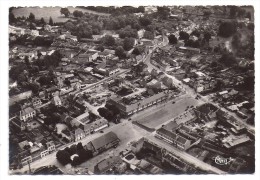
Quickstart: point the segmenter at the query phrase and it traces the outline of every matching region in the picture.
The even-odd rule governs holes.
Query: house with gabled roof
[[[75,142],[80,140],[86,137],[84,130],[80,128],[76,128],[75,130],[71,132],[71,134],[72,138]]]
[[[86,146],[88,149],[92,151],[94,155],[98,154],[112,147],[117,146],[120,141],[120,140],[117,135],[113,132],[109,132],[89,142]]]
[[[30,119],[31,119],[36,116],[36,112],[32,107],[28,107],[26,108],[21,110],[20,113],[20,120],[25,122]]]

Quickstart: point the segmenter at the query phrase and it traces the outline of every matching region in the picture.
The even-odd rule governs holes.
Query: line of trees
[[[85,7],[80,7],[83,8],[91,10],[98,12],[104,13],[108,13],[112,15],[113,16],[117,16],[121,14],[128,14],[137,13],[141,12],[139,13],[144,13],[145,9],[143,6],[136,7],[126,6],[118,7],[110,6],[106,7],[102,6],[89,6]]]
[[[73,145],[62,150],[59,150],[56,155],[57,160],[63,165],[65,165],[69,163],[71,163],[72,166],[76,166],[88,160],[93,157],[92,151],[88,150],[85,150],[81,142],[76,145]],[[74,155],[78,155],[76,156],[71,160],[71,156]]]

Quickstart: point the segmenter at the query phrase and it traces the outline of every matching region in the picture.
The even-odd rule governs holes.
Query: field
[[[192,105],[194,106],[198,105],[198,101],[193,98],[189,97],[186,96],[186,97],[180,100],[173,104],[170,102],[165,104],[165,106],[160,106],[162,107],[158,108],[148,115],[144,117],[139,118],[137,121],[141,124],[149,128],[158,128],[163,124],[173,118],[179,115],[185,111],[187,107]]]
[[[42,7],[44,8],[36,7],[29,7],[25,8],[21,8],[15,9],[12,11],[16,17],[20,16],[21,17],[23,16],[28,17],[30,13],[32,13],[34,14],[36,19],[39,19],[43,17],[46,22],[48,22],[50,17],[52,17],[53,21],[56,22],[65,22],[70,19],[69,18],[65,18],[63,14],[62,16],[60,12],[61,7]],[[88,13],[102,15],[108,15],[104,13],[100,13],[85,9],[73,7],[68,7],[69,11],[72,13],[74,12],[72,11],[79,10],[83,12],[83,13],[87,12]],[[46,13],[47,12],[49,13]]]

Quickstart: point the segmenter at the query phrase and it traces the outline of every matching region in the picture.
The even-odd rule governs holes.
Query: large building
[[[120,110],[123,115],[128,116],[154,105],[158,103],[166,100],[171,93],[171,92],[164,91],[159,93],[158,93],[148,97],[142,99],[137,101],[134,101],[131,103],[126,104],[123,99],[124,98],[119,97],[115,97],[108,100],[107,103],[115,106]]]
[[[25,122],[30,119],[34,117],[35,115],[36,117],[36,112],[33,108],[29,107],[26,108],[20,111],[20,120]]]
[[[94,155],[97,154],[101,153],[101,152],[105,151],[110,148],[113,147],[117,146],[119,144],[120,140],[117,135],[113,132],[108,132],[108,133],[101,136],[89,142],[86,146],[86,148],[92,151]]]
[[[180,135],[173,132],[171,132],[163,128],[161,128],[156,131],[156,137],[157,137],[167,142],[168,143],[173,145],[182,150],[184,150],[188,149],[191,145],[191,141],[185,138]]]

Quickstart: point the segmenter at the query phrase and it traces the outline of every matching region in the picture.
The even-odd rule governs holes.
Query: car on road
[[[104,133],[105,132],[101,130],[100,133]]]
[[[172,104],[175,104],[175,101],[173,101]]]

